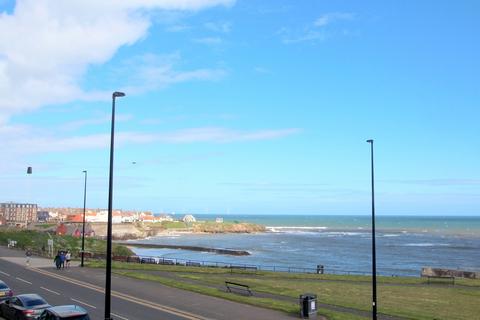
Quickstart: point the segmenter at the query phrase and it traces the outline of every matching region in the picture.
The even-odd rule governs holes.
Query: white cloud
[[[111,114],[105,114],[98,117],[88,119],[84,119],[68,122],[60,126],[61,130],[69,131],[73,131],[77,130],[86,126],[90,126],[101,125],[111,122]],[[115,118],[116,122],[122,122],[132,120],[133,116],[129,114],[116,114]]]
[[[407,184],[413,185],[436,186],[473,186],[480,185],[480,179],[461,179],[455,178],[453,179],[435,179],[413,180],[383,180],[386,182],[390,183]]]
[[[282,42],[285,44],[293,44],[302,42],[306,42],[323,41],[327,39],[327,34],[321,30],[320,31],[307,29],[304,32],[296,33],[286,29],[282,29],[285,30],[281,32],[282,36]]]
[[[45,105],[63,103],[76,100],[95,100],[110,96],[101,92],[85,92],[79,84],[89,65],[102,64],[111,59],[120,47],[133,44],[146,36],[147,31],[151,23],[147,10],[188,10],[193,11],[220,5],[232,5],[235,0],[139,0],[135,1],[121,0],[110,1],[78,0],[63,1],[47,0],[24,0],[18,1],[12,14],[4,13],[0,14],[0,118],[5,119],[13,114],[34,109]]]
[[[226,70],[220,68],[212,69],[206,68],[182,71],[178,69],[181,62],[181,56],[175,52],[174,54],[164,55],[147,54],[134,57],[124,62],[123,65],[115,70],[117,77],[129,80],[122,89],[131,94],[156,89],[163,88],[173,84],[189,81],[195,81],[199,80],[206,81],[213,81],[221,79],[227,74]]]
[[[193,40],[193,42],[209,45],[217,45],[222,43],[223,41],[221,38],[217,37],[206,37],[202,38],[198,38]]]
[[[226,128],[216,127],[199,127],[161,133],[127,132],[120,132],[116,134],[116,145],[121,147],[126,145],[135,144],[163,143],[174,144],[197,143],[227,143],[253,141],[277,139],[299,133],[299,129],[293,128],[274,130],[258,130],[252,131],[234,130]],[[4,127],[0,132],[5,139],[2,148],[9,150],[9,154],[14,157],[29,154],[41,154],[53,152],[64,152],[95,149],[104,149],[109,147],[110,134],[96,134],[81,136],[76,136],[66,137],[62,135],[56,135],[51,133],[39,132],[29,127]]]
[[[280,35],[281,39],[284,44],[293,44],[303,42],[321,42],[335,35],[336,32],[324,28],[332,23],[344,20],[351,20],[355,18],[355,14],[351,13],[334,12],[325,14],[322,15],[311,24],[299,30],[285,27],[281,29],[276,33]],[[343,30],[341,35],[348,35],[349,31]]]
[[[155,139],[162,142],[169,143],[182,143],[205,142],[224,143],[248,141],[273,139],[285,137],[300,132],[298,128],[294,128],[275,130],[241,131],[215,127],[206,127],[202,128],[198,128],[186,129],[164,134],[157,135]]]
[[[190,29],[190,27],[186,25],[170,25],[172,26],[168,26],[166,29],[167,32],[182,32]]]
[[[324,14],[317,19],[314,23],[315,28],[316,27],[323,27],[340,20],[351,20],[355,17],[353,13],[345,13],[337,12],[335,13],[330,13]]]
[[[272,72],[269,69],[261,66],[257,66],[253,68],[253,70],[255,73],[262,74],[269,74]]]
[[[231,31],[232,23],[230,22],[208,22],[204,24],[205,28],[211,31],[221,33],[228,33]]]

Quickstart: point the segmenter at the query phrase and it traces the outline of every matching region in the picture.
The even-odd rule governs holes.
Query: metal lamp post
[[[82,240],[81,259],[81,267],[84,267],[84,253],[85,233],[85,222],[86,216],[85,218],[86,212],[86,198],[87,178],[87,170],[85,170],[83,171],[84,175],[84,197],[83,216],[83,221],[82,236]]]
[[[370,143],[371,149],[371,186],[372,190],[371,194],[372,198],[372,319],[377,320],[377,296],[376,291],[377,287],[376,282],[376,256],[375,233],[375,212],[374,189],[374,166],[373,139],[367,140],[367,142]]]
[[[30,207],[34,205],[33,204],[31,193],[31,181],[30,179],[26,179],[28,180],[28,200],[27,204],[29,202],[31,203],[26,206]],[[31,216],[31,219],[29,218],[26,219],[25,226],[27,226],[30,221],[30,220],[37,220],[34,217],[29,214],[27,214],[27,217]],[[33,170],[31,166],[28,166],[27,169],[27,176],[32,174],[33,172]],[[28,208],[27,210],[28,210],[31,212]]]
[[[111,306],[111,273],[112,239],[112,210],[113,188],[113,171],[114,149],[114,137],[115,115],[115,99],[118,97],[124,97],[126,93],[120,92],[114,92],[112,95],[112,109],[111,132],[110,157],[109,180],[108,214],[107,237],[106,271],[105,299],[105,311],[104,316],[105,320],[111,320],[110,314]]]

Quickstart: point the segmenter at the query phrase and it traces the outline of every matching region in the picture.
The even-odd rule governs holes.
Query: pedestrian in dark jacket
[[[57,252],[57,254],[54,259],[54,263],[55,263],[57,269],[60,269],[61,267],[61,261],[60,252]]]
[[[62,251],[60,253],[61,267],[64,268],[65,268],[65,253],[66,252]]]

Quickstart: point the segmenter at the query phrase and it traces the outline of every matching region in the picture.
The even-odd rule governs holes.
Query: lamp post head
[[[373,141],[373,139],[370,139],[365,142],[373,144],[374,139]]]
[[[115,91],[112,95],[113,98],[120,97],[124,97],[125,95],[125,93],[121,92]]]
[[[81,172],[86,173],[87,173],[87,170],[84,170]]]

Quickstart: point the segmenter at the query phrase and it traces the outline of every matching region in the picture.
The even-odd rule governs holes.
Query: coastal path
[[[217,319],[256,319],[271,320],[294,319],[298,318],[283,313],[207,296],[166,286],[160,284],[124,277],[117,275],[112,275],[112,319],[132,320],[137,319],[190,319],[194,320]],[[76,304],[86,308],[93,319],[103,319],[104,305],[104,293],[105,271],[101,269],[82,268],[77,265],[67,269],[57,270],[53,267],[53,260],[35,257],[31,258],[30,264],[27,268],[24,252],[0,247],[0,279],[5,281],[14,290],[14,294],[27,293],[37,293],[41,295],[52,305],[69,304]]]

